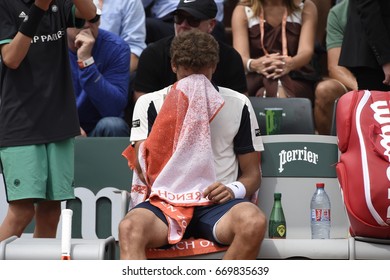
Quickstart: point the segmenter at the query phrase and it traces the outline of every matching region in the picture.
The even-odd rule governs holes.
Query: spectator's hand
[[[390,86],[390,63],[386,63],[388,64],[384,64],[382,67],[384,74],[385,78],[383,82],[383,84]]]
[[[87,135],[85,131],[80,127],[80,135],[84,137],[87,137]]]
[[[274,68],[274,69],[273,73],[268,76],[267,78],[273,79],[277,79],[283,76],[288,74],[291,71],[293,62],[291,57],[289,56],[277,56],[279,57],[275,57],[275,60],[273,64]]]
[[[275,61],[276,57],[281,56],[277,53],[274,54],[266,55],[262,57],[255,59],[251,62],[251,67],[253,71],[265,76],[266,77],[275,71],[275,66],[272,65]]]
[[[259,58],[252,61],[251,68],[259,74],[264,75],[268,79],[276,79],[287,74],[291,71],[292,62],[292,58],[287,56],[280,55],[279,53],[273,53],[275,54],[270,54]]]
[[[268,79],[270,79],[274,78],[274,76],[281,72],[281,70],[284,64],[283,56],[282,56],[278,53],[274,53],[276,54],[267,55],[267,59],[268,58],[265,62],[265,64],[266,68],[264,69],[265,73],[265,77]]]
[[[78,59],[83,61],[91,57],[92,55],[92,49],[94,45],[95,41],[95,39],[90,29],[88,28],[87,28],[82,30],[76,35],[75,40],[75,46],[77,49],[77,53]]]
[[[214,183],[208,187],[207,187],[203,193],[203,197],[207,198],[211,201],[217,204],[221,204],[235,198],[233,191],[220,182],[215,182],[217,183]]]

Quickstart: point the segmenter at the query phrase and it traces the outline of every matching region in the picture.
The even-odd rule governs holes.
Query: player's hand
[[[219,182],[214,183],[208,187],[207,187],[203,193],[203,197],[207,198],[211,201],[217,204],[221,204],[235,198],[233,191],[229,188],[227,187],[223,184]]]

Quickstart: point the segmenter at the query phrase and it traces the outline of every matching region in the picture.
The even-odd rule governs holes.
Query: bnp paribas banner
[[[301,136],[296,135],[292,136],[284,135],[283,137],[275,136],[264,136],[264,141],[265,149],[262,153],[262,168],[263,176],[268,177],[319,177],[332,178],[336,177],[335,165],[338,160],[338,149],[335,137],[328,137],[316,135],[309,135]]]

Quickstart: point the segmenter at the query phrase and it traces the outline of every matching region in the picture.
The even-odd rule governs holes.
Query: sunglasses
[[[181,14],[175,14],[174,17],[174,22],[177,24],[181,24],[186,20],[189,26],[196,28],[199,27],[200,24],[202,20],[200,19],[198,19],[192,16],[189,16]]]

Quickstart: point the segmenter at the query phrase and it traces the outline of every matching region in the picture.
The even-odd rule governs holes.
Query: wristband
[[[246,194],[246,189],[244,185],[240,182],[239,181],[235,181],[235,182],[230,183],[225,186],[227,187],[233,191],[235,198],[244,198]]]
[[[33,38],[39,25],[41,20],[45,13],[45,10],[42,9],[37,6],[33,3],[30,8],[28,15],[24,20],[20,26],[19,28],[19,32],[28,37]]]
[[[94,64],[94,58],[92,57],[89,58],[83,61],[79,60],[77,61],[80,69],[86,68],[87,67],[93,64]]]
[[[250,70],[250,65],[253,60],[253,58],[252,60],[251,58],[247,60],[246,67],[247,72],[252,72],[251,68]]]

